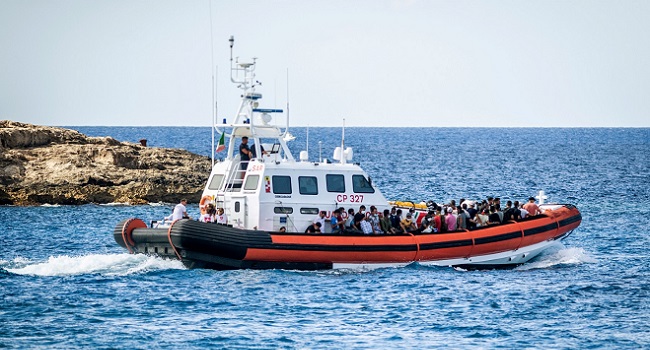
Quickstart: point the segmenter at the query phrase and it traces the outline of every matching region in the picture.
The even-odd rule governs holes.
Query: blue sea
[[[415,263],[403,268],[385,268],[372,270],[292,271],[236,271],[188,270],[178,262],[140,255],[130,255],[115,243],[111,230],[123,218],[140,217],[146,221],[167,215],[172,204],[133,206],[86,205],[74,206],[0,207],[0,348],[72,349],[77,348],[189,349],[210,348],[249,349],[427,349],[439,348],[524,349],[650,348],[650,129],[556,128],[545,129],[505,128],[346,128],[345,145],[354,148],[354,162],[359,162],[388,199],[445,202],[462,198],[482,199],[493,195],[505,200],[522,200],[544,189],[551,202],[574,203],[583,213],[583,223],[568,239],[529,263],[510,270],[467,271],[448,267],[427,267]],[[150,147],[175,147],[210,156],[210,128],[142,127],[70,127],[92,136],[111,136],[119,140],[135,142],[145,137]],[[341,128],[309,128],[309,159],[331,158],[333,148],[341,144]],[[298,138],[290,144],[295,153],[306,148],[307,128],[291,129]],[[198,213],[198,205],[192,204],[189,212]]]

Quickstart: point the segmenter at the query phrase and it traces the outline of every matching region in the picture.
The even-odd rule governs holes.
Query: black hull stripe
[[[559,221],[559,226],[561,227],[566,226],[571,224],[582,220],[582,218],[581,214],[579,214],[577,215],[572,217]]]
[[[485,244],[503,241],[522,237],[521,232],[522,231],[514,231],[516,232],[512,232],[494,236],[480,238],[476,238],[475,240],[475,244],[477,245],[481,244]]]
[[[472,246],[474,242],[470,239],[465,240],[461,240],[444,242],[429,243],[420,245],[420,250],[422,251],[427,250],[442,249],[459,247]]]
[[[557,229],[557,223],[553,222],[555,223],[547,224],[547,225],[530,229],[524,230],[524,236],[529,236],[542,233],[553,230]]]

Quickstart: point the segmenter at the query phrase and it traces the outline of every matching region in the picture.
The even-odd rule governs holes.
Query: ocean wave
[[[95,254],[73,257],[64,255],[49,257],[47,261],[43,262],[33,262],[18,258],[11,263],[4,264],[3,268],[10,273],[19,275],[42,276],[67,276],[91,274],[100,274],[108,276],[121,276],[139,273],[163,270],[178,269],[186,269],[180,261],[172,260],[168,260],[157,257],[142,255],[125,254]]]
[[[514,269],[521,271],[537,269],[546,269],[559,266],[564,266],[577,265],[585,263],[594,263],[598,261],[594,258],[589,256],[583,248],[564,248],[552,253],[548,253],[544,254],[532,261],[520,266]]]

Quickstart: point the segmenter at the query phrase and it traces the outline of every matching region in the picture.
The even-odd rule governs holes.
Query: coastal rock
[[[110,137],[89,137],[73,130],[55,127],[40,126],[6,120],[0,122],[0,204],[24,205],[106,203],[118,202],[122,203],[139,204],[150,202],[176,202],[182,197],[192,202],[198,202],[210,170],[210,159],[184,150],[163,148],[145,147],[139,144],[118,141]]]

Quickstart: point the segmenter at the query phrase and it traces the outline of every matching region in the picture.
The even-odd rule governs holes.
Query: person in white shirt
[[[216,223],[218,224],[227,225],[228,220],[227,217],[227,216],[224,211],[224,208],[219,208],[217,214],[216,219]]]
[[[187,204],[187,200],[186,199],[182,199],[179,204],[176,205],[171,215],[167,217],[165,217],[165,220],[169,220],[174,221],[179,220],[184,218],[191,219],[187,213],[187,211],[185,205]]]
[[[216,210],[214,204],[210,203],[207,206],[206,210],[206,214],[202,215],[200,220],[201,222],[210,223],[216,222]]]
[[[326,212],[324,211],[320,211],[319,215],[313,220],[313,224],[318,223],[322,224],[321,225],[320,227],[322,232],[325,232],[325,222]]]

